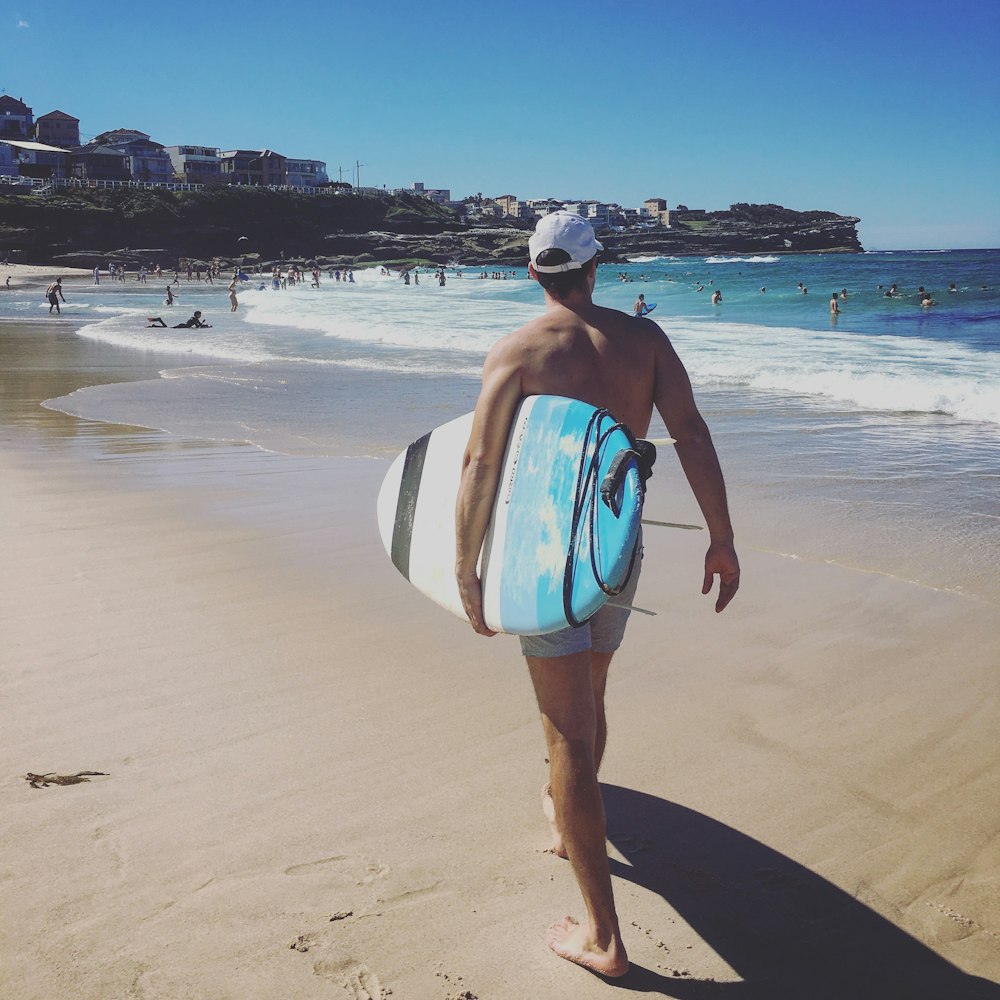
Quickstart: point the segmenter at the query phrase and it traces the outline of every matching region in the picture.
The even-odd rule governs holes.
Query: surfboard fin
[[[610,606],[616,607],[653,617],[657,616],[657,612],[642,608],[633,604],[623,603],[612,601],[605,602]]]
[[[690,524],[681,523],[667,522],[643,518],[640,522],[644,525],[691,530],[703,530],[703,526]]]

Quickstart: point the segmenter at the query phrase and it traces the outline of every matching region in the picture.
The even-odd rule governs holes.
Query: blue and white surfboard
[[[485,620],[494,630],[518,634],[543,634],[583,622],[626,584],[635,554],[644,495],[634,439],[604,410],[561,396],[534,396],[523,399],[512,423],[501,477],[480,562]],[[385,478],[378,499],[378,519],[384,546],[400,572],[419,590],[460,617],[465,617],[454,576],[455,506],[463,456],[471,428],[472,413],[437,428],[414,443],[394,461]]]

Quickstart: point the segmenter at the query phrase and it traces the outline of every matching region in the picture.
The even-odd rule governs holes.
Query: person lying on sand
[[[172,328],[178,329],[185,328],[210,328],[211,324],[204,323],[201,318],[202,314],[201,311],[196,310],[191,318],[185,322],[174,325]],[[161,327],[165,328],[168,326],[161,317],[147,317],[149,327]]]

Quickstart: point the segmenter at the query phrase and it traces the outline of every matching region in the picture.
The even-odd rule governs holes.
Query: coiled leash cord
[[[609,436],[616,430],[623,430],[631,447],[622,450],[616,455],[600,488],[601,498],[617,519],[620,513],[616,495],[628,470],[628,461],[634,458],[639,470],[643,494],[656,456],[655,446],[645,441],[637,441],[625,424],[615,421],[608,410],[602,408],[593,411],[583,438],[583,457],[578,470],[563,587],[564,614],[571,627],[580,627],[586,621],[577,619],[572,610],[572,596],[577,552],[584,509],[589,499],[589,516],[587,520],[591,568],[598,586],[607,596],[616,596],[625,589],[631,577],[639,547],[638,535],[633,546],[627,571],[620,585],[613,587],[607,583],[598,565],[596,520],[598,512],[598,484],[603,447]],[[593,452],[587,460],[587,451],[592,438],[594,442]],[[605,429],[601,426],[607,420],[611,420],[613,425]]]

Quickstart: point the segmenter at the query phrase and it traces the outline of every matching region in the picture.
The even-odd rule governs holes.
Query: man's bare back
[[[552,394],[578,399],[608,410],[640,438],[647,431],[653,409],[658,340],[666,340],[660,328],[650,320],[637,320],[622,313],[591,304],[585,308],[568,308],[560,304],[512,334],[499,344],[491,363],[516,365],[520,370],[521,391],[523,395]]]

